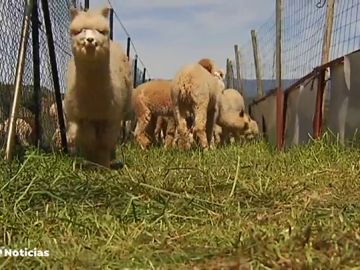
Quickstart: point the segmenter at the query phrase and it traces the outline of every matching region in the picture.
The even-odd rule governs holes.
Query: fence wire
[[[21,35],[21,30],[26,1],[10,0],[0,2],[0,53],[1,57],[0,74],[0,123],[3,123],[9,116],[13,97],[16,67]],[[49,114],[49,108],[55,101],[55,97],[50,62],[49,53],[44,18],[42,10],[41,1],[38,1],[39,24],[38,22],[39,36],[40,74],[40,91],[39,95],[40,111],[40,139],[42,148],[48,148],[51,143],[51,139],[57,126],[55,119],[51,118]],[[69,31],[70,15],[69,11],[70,7],[79,5],[79,1],[69,0],[59,0],[57,1],[48,1],[50,15],[52,27],[57,65],[58,76],[59,76],[61,92],[65,93],[65,75],[67,67],[67,63],[70,58],[71,54]],[[33,38],[31,25],[27,44],[26,57],[18,117],[23,119],[34,129],[36,102],[34,98]],[[2,146],[4,143],[4,135],[0,139]]]
[[[334,22],[332,38],[331,54],[332,60],[356,50],[360,49],[360,0],[347,0],[345,1],[337,0],[335,6]]]
[[[283,87],[286,88],[300,78],[311,72],[315,67],[321,65],[322,49],[325,28],[327,7],[328,1],[323,0],[320,5],[318,0],[283,0],[282,33],[282,71]],[[335,0],[335,5],[333,27],[330,51],[330,61],[360,48],[360,0]],[[255,29],[257,34],[260,66],[260,70],[263,81],[264,90],[267,92],[276,86],[275,81],[276,72],[275,57],[276,29],[275,25],[276,19],[274,11],[264,23],[259,28]],[[251,38],[249,32],[249,40],[241,48],[241,71],[246,91],[252,96],[256,93],[255,70]]]
[[[286,0],[288,1],[284,1],[283,21],[282,58],[282,77],[285,81],[284,87],[287,87],[291,83],[302,77],[313,70],[313,68],[321,64],[322,48],[326,15],[326,4],[323,8],[317,6],[317,1],[300,0],[296,1]]]

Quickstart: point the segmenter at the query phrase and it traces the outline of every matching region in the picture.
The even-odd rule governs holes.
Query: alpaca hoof
[[[124,163],[123,163],[119,161],[112,161],[110,164],[110,169],[115,170],[119,170],[123,168],[124,167]]]

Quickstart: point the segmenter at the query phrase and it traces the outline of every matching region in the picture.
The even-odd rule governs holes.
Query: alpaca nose
[[[89,43],[93,43],[94,39],[95,38],[89,37],[86,39]]]

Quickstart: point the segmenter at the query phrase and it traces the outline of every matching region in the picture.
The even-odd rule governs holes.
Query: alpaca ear
[[[200,60],[199,60],[198,64],[199,64],[204,68],[210,73],[213,74],[214,70],[214,63],[208,58],[204,58]]]
[[[110,10],[112,8],[108,7],[105,7],[100,10],[100,14],[106,18],[110,17],[109,16]]]
[[[70,15],[72,21],[79,13],[79,10],[73,7],[71,8],[70,9]]]

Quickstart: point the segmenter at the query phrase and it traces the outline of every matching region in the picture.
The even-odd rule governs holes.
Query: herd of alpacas
[[[244,99],[238,91],[233,89],[225,89],[223,72],[212,59],[206,58],[180,68],[172,80],[150,80],[133,89],[132,70],[130,62],[122,47],[109,39],[109,8],[81,11],[72,8],[70,30],[73,56],[68,65],[67,88],[63,102],[65,124],[69,150],[71,154],[79,155],[92,162],[109,168],[115,157],[115,151],[124,123],[129,127],[134,139],[144,150],[153,145],[164,145],[165,149],[175,148],[187,150],[197,146],[205,150],[229,143],[232,137],[237,141],[254,138],[259,133],[257,124],[245,111]],[[29,145],[34,139],[31,125],[18,117],[16,128],[17,141],[24,145]],[[58,127],[53,135],[52,142],[54,147],[61,147],[60,131]],[[56,103],[49,108],[49,113],[58,124]],[[8,124],[8,120],[0,126],[0,136],[5,136]]]

